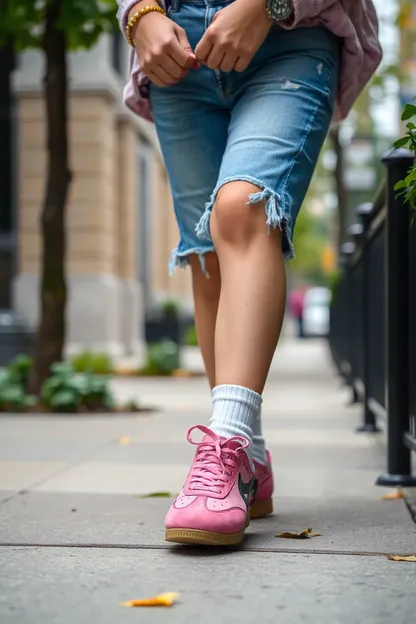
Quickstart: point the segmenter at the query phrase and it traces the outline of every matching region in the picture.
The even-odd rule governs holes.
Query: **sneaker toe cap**
[[[239,531],[245,526],[247,514],[245,510],[236,507],[230,508],[226,505],[221,505],[221,499],[211,499],[208,509],[206,498],[198,497],[195,501],[185,506],[180,506],[172,505],[166,517],[165,523],[166,529],[175,528],[183,528],[208,531],[219,533],[231,533]]]

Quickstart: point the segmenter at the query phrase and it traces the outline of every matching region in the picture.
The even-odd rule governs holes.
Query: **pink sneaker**
[[[172,542],[218,546],[238,545],[243,539],[246,527],[249,523],[249,514],[254,482],[254,473],[245,450],[248,446],[248,442],[240,436],[235,436],[229,439],[222,438],[203,425],[190,428],[187,435],[188,441],[198,447],[184,487],[168,512],[165,523],[166,529],[166,540]],[[193,429],[198,429],[205,434],[202,442],[193,442],[191,435]]]
[[[266,450],[267,461],[267,465],[260,464],[254,460],[255,470],[255,480],[253,501],[251,507],[250,518],[254,519],[263,517],[273,513],[273,500],[272,498],[274,486],[270,452]]]

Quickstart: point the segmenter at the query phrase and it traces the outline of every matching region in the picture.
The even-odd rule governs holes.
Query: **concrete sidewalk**
[[[359,418],[359,408],[346,407],[348,397],[333,372],[324,343],[314,341],[299,343],[287,337],[278,349],[265,397],[263,416],[276,474],[276,516],[252,523],[243,548],[233,553],[168,546],[163,540],[163,518],[170,500],[137,496],[156,491],[177,492],[185,478],[194,449],[183,440],[186,428],[208,420],[209,396],[205,379],[151,380],[116,379],[113,387],[122,400],[136,396],[142,403],[158,406],[162,411],[147,415],[91,416],[0,416],[0,622],[19,624],[151,622],[226,622],[251,621],[319,624],[412,623],[416,606],[416,564],[388,561],[384,554],[416,554],[416,528],[403,500],[381,501],[384,491],[374,486],[375,478],[384,467],[384,437],[353,433]],[[181,601],[171,609],[121,609],[120,601],[151,596],[164,591],[180,591]],[[277,539],[276,532],[302,530],[309,527],[323,535],[306,541]],[[120,437],[127,437],[128,444],[119,444]]]

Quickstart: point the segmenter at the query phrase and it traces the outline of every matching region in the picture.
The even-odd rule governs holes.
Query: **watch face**
[[[291,15],[292,9],[292,0],[268,0],[267,5],[268,11],[273,20],[277,21],[281,21],[287,19]]]

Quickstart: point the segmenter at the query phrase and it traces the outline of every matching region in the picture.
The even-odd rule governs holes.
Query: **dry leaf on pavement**
[[[160,498],[158,497],[165,498],[175,498],[179,495],[177,494],[166,491],[162,491],[158,492],[153,492],[146,494],[140,495],[136,495],[132,496],[135,498]]]
[[[117,440],[117,444],[120,445],[128,445],[132,443],[131,437],[127,436],[120,436]]]
[[[188,378],[192,377],[192,372],[186,369],[176,369],[172,371],[171,376],[177,378]]]
[[[416,555],[408,556],[401,556],[387,555],[388,560],[397,561],[416,562]]]
[[[382,496],[381,500],[396,500],[403,499],[404,497],[403,491],[401,489],[397,489],[393,491],[386,494]]]
[[[299,533],[286,532],[278,534],[274,536],[280,538],[295,539],[308,539],[312,537],[322,536],[321,535],[320,533],[312,533],[312,530],[313,529],[309,528]]]
[[[157,595],[156,597],[147,599],[133,600],[121,603],[121,606],[126,607],[153,607],[157,606],[170,607],[176,602],[178,597],[178,593],[174,592],[168,592]]]

